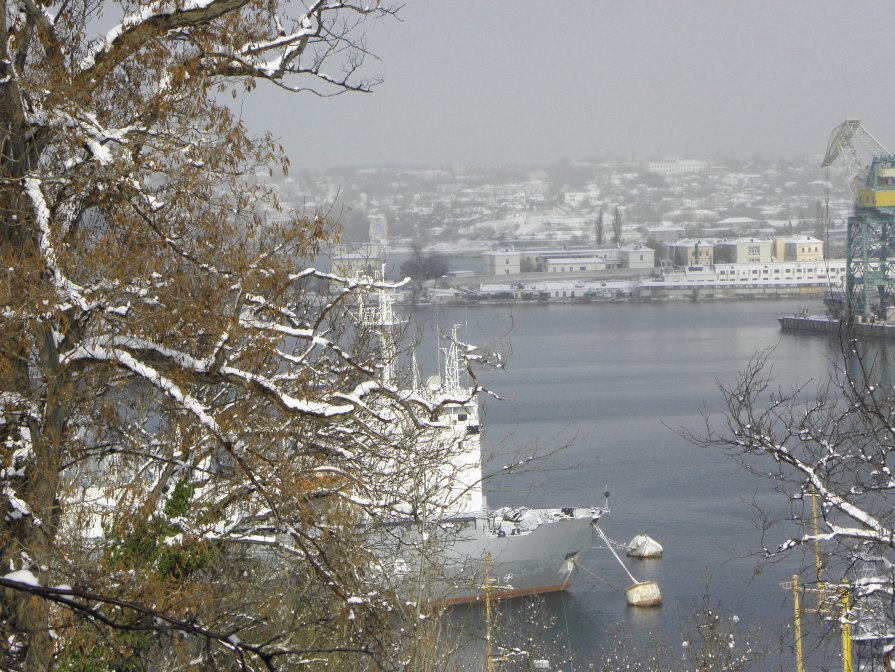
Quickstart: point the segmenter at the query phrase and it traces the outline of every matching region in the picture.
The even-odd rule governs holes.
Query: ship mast
[[[400,319],[396,317],[394,309],[395,297],[392,291],[380,285],[377,292],[377,306],[368,306],[364,305],[365,294],[360,295],[360,305],[361,319],[364,325],[375,330],[379,338],[382,360],[382,381],[384,385],[391,386],[394,381],[394,371],[397,354],[398,329],[402,323]],[[384,283],[385,271],[384,263],[381,270],[373,276],[373,280]]]
[[[443,391],[449,395],[455,395],[461,391],[460,382],[460,356],[458,342],[458,335],[459,325],[455,324],[452,329],[449,347],[441,349],[444,357],[444,370]]]

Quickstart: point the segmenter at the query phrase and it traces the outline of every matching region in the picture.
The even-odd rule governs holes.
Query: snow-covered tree
[[[621,672],[634,669],[644,672],[744,672],[748,670],[768,669],[773,650],[763,631],[744,627],[737,615],[725,616],[718,612],[707,595],[702,604],[689,615],[682,615],[680,626],[680,643],[676,645],[660,642],[657,638],[649,642],[633,642],[630,634],[621,630],[615,633],[602,652],[599,669],[605,672]]]
[[[369,329],[346,309],[359,283],[302,267],[336,233],[324,216],[284,211],[255,174],[287,161],[270,137],[253,138],[227,104],[262,84],[325,95],[371,88],[363,72],[363,22],[392,12],[378,3],[346,0],[182,0],[142,2],[3,0],[0,48],[0,600],[0,668],[14,670],[275,669],[388,661],[391,607],[357,517],[426,511],[407,502],[409,481],[442,466],[450,447],[424,441],[436,414],[426,400],[407,396],[388,378]]]
[[[892,642],[895,635],[893,600],[895,593],[895,476],[895,394],[884,348],[845,337],[842,363],[827,382],[814,388],[804,386],[785,390],[774,383],[768,352],[757,355],[732,386],[721,389],[726,406],[726,422],[719,423],[707,414],[704,431],[688,436],[698,444],[725,450],[751,473],[774,482],[776,490],[787,498],[789,509],[785,515],[775,515],[767,501],[759,504],[766,531],[781,530],[768,535],[762,553],[770,559],[801,548],[809,558],[819,557],[820,565],[806,568],[805,583],[816,582],[829,612],[840,619],[844,592],[848,592],[854,606],[846,618],[857,623],[864,635]]]

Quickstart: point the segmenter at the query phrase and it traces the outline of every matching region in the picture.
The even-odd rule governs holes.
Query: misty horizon
[[[253,131],[270,130],[283,144],[297,170],[357,165],[534,164],[591,156],[602,151],[648,157],[720,156],[786,158],[823,154],[830,131],[847,117],[859,118],[884,145],[895,145],[892,90],[887,86],[889,61],[879,46],[888,44],[888,18],[895,19],[895,5],[878,1],[847,5],[829,0],[815,2],[723,4],[686,0],[679,2],[612,3],[572,2],[554,5],[522,1],[432,3],[419,1],[401,7],[397,18],[375,22],[367,32],[365,75],[384,80],[369,94],[347,94],[329,98],[289,94],[260,83],[259,94],[241,108],[242,117]]]

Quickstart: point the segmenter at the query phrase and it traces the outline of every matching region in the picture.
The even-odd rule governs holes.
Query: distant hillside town
[[[411,254],[416,262],[403,268],[416,284],[415,291],[439,300],[478,298],[669,298],[699,289],[706,296],[720,296],[818,291],[840,284],[844,273],[846,218],[853,205],[843,174],[822,174],[819,156],[789,161],[714,157],[639,161],[628,157],[604,156],[582,161],[562,161],[546,166],[361,167],[277,179],[271,183],[284,206],[309,213],[333,213],[342,224],[342,242],[327,254],[335,272],[362,275],[385,266],[390,277],[402,276],[402,265]],[[424,272],[424,261],[429,257],[448,261],[437,276]]]

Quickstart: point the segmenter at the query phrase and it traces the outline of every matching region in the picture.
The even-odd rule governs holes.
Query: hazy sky
[[[244,107],[246,120],[256,129],[268,128],[281,138],[297,168],[315,169],[350,164],[532,163],[587,156],[602,149],[636,152],[640,157],[721,153],[743,156],[790,157],[823,152],[831,129],[847,117],[858,117],[881,142],[895,152],[895,44],[890,27],[895,23],[895,2],[827,0],[540,0],[408,0],[397,20],[378,21],[367,30],[368,47],[382,60],[368,65],[385,80],[372,94],[349,94],[328,99],[286,94],[263,86]]]

